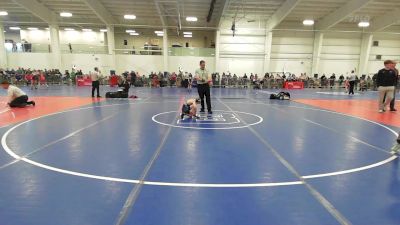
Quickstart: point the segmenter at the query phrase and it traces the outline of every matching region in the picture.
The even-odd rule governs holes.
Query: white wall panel
[[[334,73],[337,74],[343,74],[345,75],[358,67],[358,60],[321,60],[320,62],[320,66],[319,71],[321,71],[321,73],[330,74]]]
[[[244,73],[250,74],[251,73],[260,74],[258,75],[262,74],[263,70],[263,59],[243,58],[221,58],[220,61],[220,65],[221,71],[218,72],[231,72],[233,75],[234,73],[239,76],[243,76]]]
[[[37,69],[52,68],[52,66],[54,62],[52,55],[48,53],[9,53],[7,54],[8,60],[8,67],[11,68],[15,68],[22,67],[26,68]]]
[[[271,60],[270,69],[271,67],[271,72],[290,72],[299,75],[302,73],[306,73],[306,74],[310,75],[311,71],[311,60]]]
[[[178,72],[178,68],[180,67],[182,68],[184,72],[189,72],[193,74],[194,74],[195,70],[199,68],[199,64],[200,60],[204,60],[206,63],[206,67],[210,72],[214,72],[215,70],[215,58],[213,57],[188,57],[174,56],[170,56],[169,59],[169,71],[174,72]]]
[[[154,73],[154,71],[158,72],[163,70],[163,56],[155,56],[149,55],[151,56],[135,55],[116,55],[117,73],[121,73],[124,71],[130,71],[132,70],[137,71],[141,74],[148,74],[153,71]]]

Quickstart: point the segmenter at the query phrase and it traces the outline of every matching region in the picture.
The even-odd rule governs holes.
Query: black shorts
[[[189,114],[190,112],[190,105],[188,104],[184,104],[182,107],[182,114]]]

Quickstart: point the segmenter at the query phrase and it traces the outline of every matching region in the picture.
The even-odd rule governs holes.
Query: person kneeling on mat
[[[200,103],[200,99],[188,99],[185,105],[184,103],[182,107],[181,119],[183,119],[185,115],[189,116],[189,118],[197,118],[197,103]]]
[[[7,90],[8,94],[8,102],[7,104],[11,107],[17,107],[22,108],[28,106],[26,105],[31,105],[35,106],[35,102],[33,101],[28,101],[28,97],[25,92],[24,92],[19,88],[13,85],[9,85],[11,84],[7,81],[2,81],[1,84],[2,88]]]

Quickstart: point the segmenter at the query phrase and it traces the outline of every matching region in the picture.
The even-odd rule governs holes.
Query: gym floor
[[[138,99],[109,100],[88,98],[91,87],[52,87],[32,91],[24,89],[37,104],[35,108],[9,109],[5,107],[5,91],[0,91],[0,133],[1,137],[0,166],[0,225],[11,225],[195,225],[332,225],[336,224],[371,225],[398,225],[400,220],[400,174],[397,156],[389,154],[400,126],[399,113],[378,114],[375,91],[348,96],[340,92],[313,90],[291,91],[292,101],[269,100],[269,95],[274,90],[212,89],[213,116],[204,114],[196,121],[179,118],[180,108],[185,99],[196,96],[196,90],[189,92],[183,89],[169,88],[158,89],[134,88],[130,93],[137,95]],[[102,87],[103,97],[108,88]]]

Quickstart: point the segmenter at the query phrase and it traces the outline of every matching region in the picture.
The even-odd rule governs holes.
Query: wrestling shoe
[[[400,144],[398,143],[397,143],[391,148],[391,152],[390,152],[392,155],[399,154],[400,150]]]

